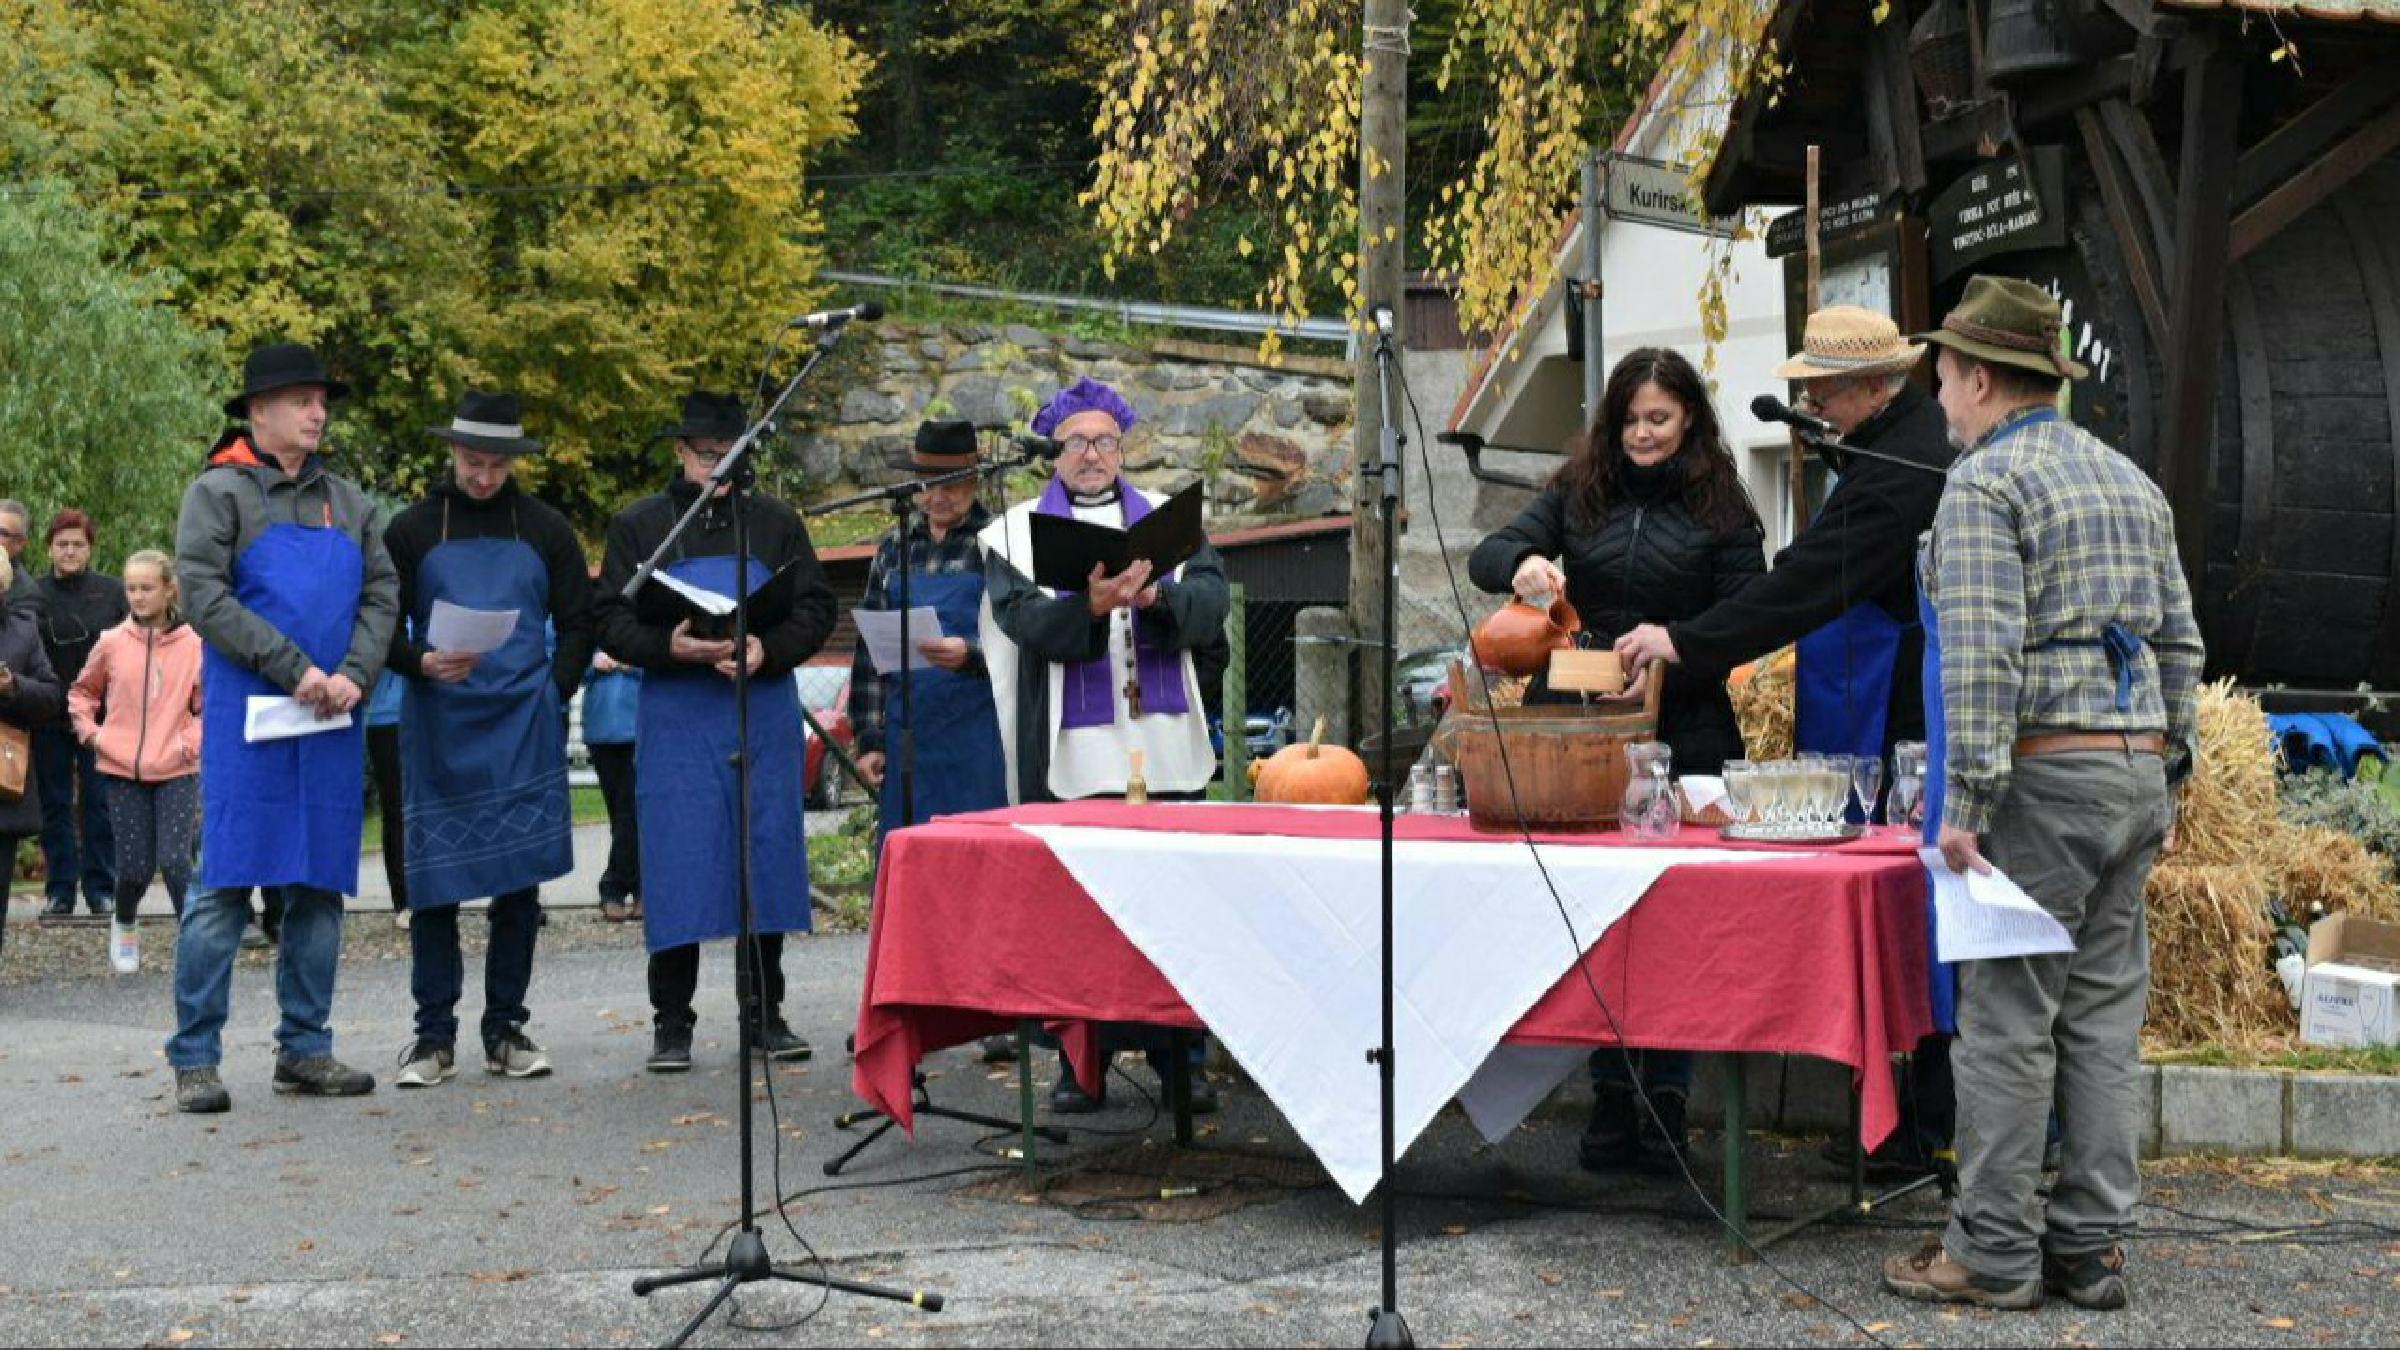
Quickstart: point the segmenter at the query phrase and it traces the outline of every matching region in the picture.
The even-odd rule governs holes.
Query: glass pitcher
[[[1652,741],[1627,744],[1625,750],[1629,771],[1619,819],[1620,828],[1630,839],[1672,839],[1680,822],[1680,807],[1671,774],[1672,752],[1665,743]]]

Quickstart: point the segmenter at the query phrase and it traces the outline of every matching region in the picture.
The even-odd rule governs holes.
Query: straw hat
[[[1776,378],[1801,380],[1901,373],[1912,369],[1923,353],[1924,344],[1903,339],[1896,324],[1885,315],[1858,306],[1838,305],[1816,310],[1807,318],[1801,352],[1781,364],[1775,371]]]

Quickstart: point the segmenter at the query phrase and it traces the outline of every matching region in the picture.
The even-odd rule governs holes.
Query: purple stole
[[[1128,610],[1134,643],[1135,661],[1142,698],[1142,715],[1182,716],[1189,712],[1182,671],[1182,654],[1154,638],[1137,610]],[[1116,721],[1114,677],[1107,654],[1100,657],[1064,665],[1060,728],[1066,730],[1111,725]],[[1035,507],[1035,513],[1072,518],[1072,500],[1060,479],[1053,477]],[[1127,528],[1149,514],[1152,506],[1121,477],[1117,486]]]

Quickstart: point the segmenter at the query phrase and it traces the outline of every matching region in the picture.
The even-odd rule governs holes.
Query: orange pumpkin
[[[1308,741],[1282,748],[1266,761],[1255,778],[1257,800],[1272,803],[1361,805],[1369,799],[1368,769],[1358,755],[1343,747],[1322,744],[1327,719],[1319,717]]]

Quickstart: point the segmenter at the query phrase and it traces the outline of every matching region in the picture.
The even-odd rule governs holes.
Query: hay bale
[[[2256,859],[2280,827],[2273,742],[2263,710],[2255,699],[2235,692],[2230,679],[2202,687],[2197,706],[2197,753],[2193,771],[2181,788],[2175,863],[2222,867]]]
[[[2209,865],[2178,863],[2155,867],[2148,881],[2151,993],[2145,1039],[2160,1046],[2177,1048],[2201,1045],[2250,1046],[2293,1032],[2295,1016],[2271,966],[2273,931],[2267,908],[2272,877],[2258,864]]]
[[[1786,759],[1793,755],[1796,693],[1794,649],[1787,647],[1756,663],[1746,680],[1728,682],[1728,689],[1748,759],[1755,761]]]
[[[2262,846],[2256,860],[2271,876],[2272,894],[2281,901],[2285,912],[2305,923],[2319,914],[2345,912],[2382,920],[2400,920],[2400,891],[2385,860],[2371,852],[2358,838],[2340,830],[2321,826],[2296,826],[2281,825]]]

